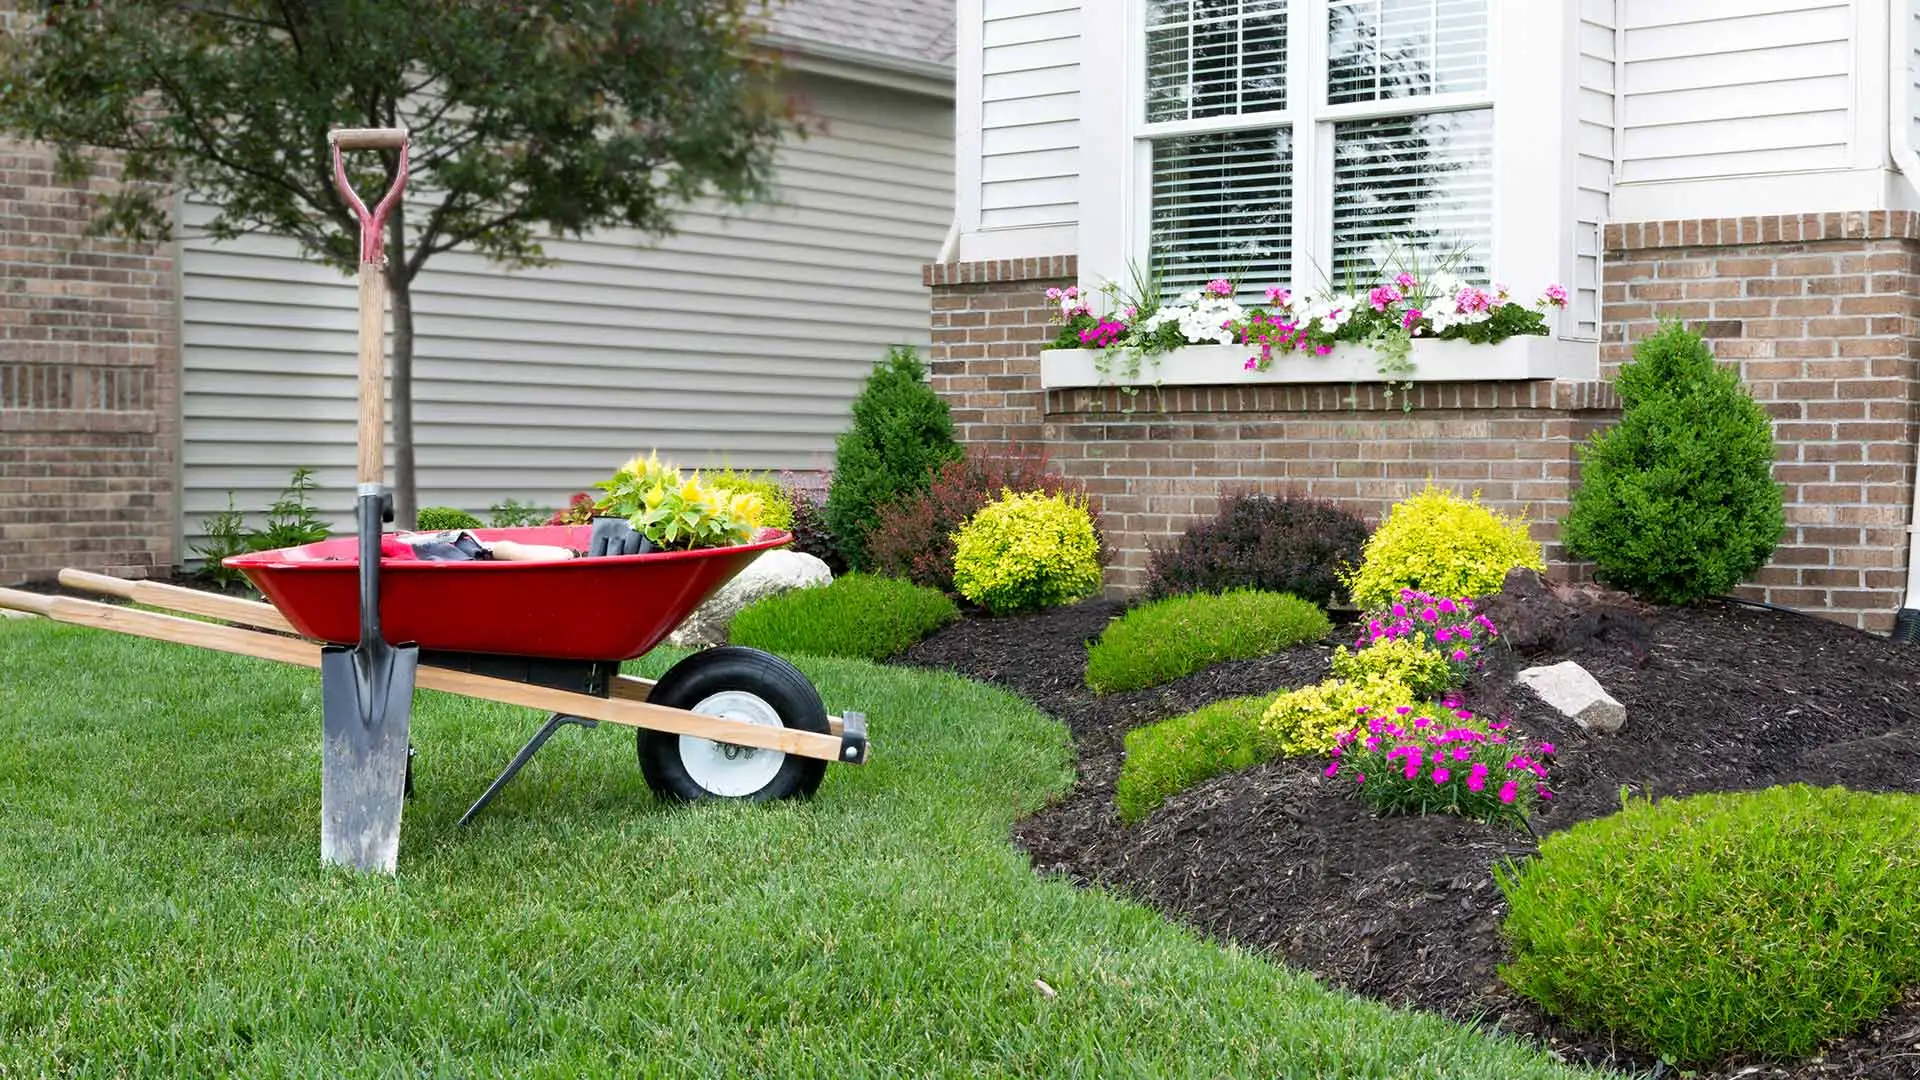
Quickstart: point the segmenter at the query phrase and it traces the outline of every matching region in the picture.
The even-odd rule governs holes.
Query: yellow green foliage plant
[[[1279,695],[1262,716],[1262,728],[1279,754],[1287,756],[1325,755],[1335,748],[1341,735],[1369,715],[1375,715],[1404,706],[1411,708],[1417,705],[1417,697],[1405,684],[1385,674],[1373,673],[1350,679],[1335,678]]]
[[[761,526],[784,530],[790,530],[794,519],[793,506],[785,488],[768,474],[745,472],[726,467],[718,470],[699,470],[694,476],[703,486],[724,489],[736,495],[750,493],[759,495],[763,508]]]
[[[1034,610],[1080,600],[1100,588],[1101,574],[1097,533],[1084,500],[1075,495],[1003,491],[1002,497],[982,508],[952,536],[956,544],[954,583],[961,596],[995,614]]]
[[[612,478],[597,485],[606,493],[594,506],[595,515],[626,517],[634,528],[662,550],[706,548],[747,543],[761,525],[765,507],[760,495],[751,491],[739,492],[701,482],[697,474],[689,479],[670,464],[660,462],[654,453],[644,458],[636,457],[618,469]]]
[[[1332,659],[1332,673],[1337,678],[1350,681],[1362,681],[1371,676],[1383,676],[1403,685],[1416,697],[1424,699],[1436,696],[1451,687],[1455,681],[1455,671],[1447,656],[1413,638],[1380,639],[1357,651],[1350,651],[1344,646],[1336,647]]]
[[[1276,756],[1260,720],[1274,695],[1264,694],[1215,701],[1191,713],[1129,731],[1125,738],[1125,756],[1114,794],[1121,820],[1131,823],[1144,819],[1169,798],[1212,777],[1259,764]]]
[[[1364,609],[1384,609],[1409,588],[1444,597],[1484,596],[1498,592],[1507,572],[1518,565],[1545,571],[1542,547],[1529,537],[1525,517],[1513,518],[1481,504],[1477,492],[1469,500],[1431,484],[1393,506],[1365,545],[1361,566],[1346,579],[1354,603]]]

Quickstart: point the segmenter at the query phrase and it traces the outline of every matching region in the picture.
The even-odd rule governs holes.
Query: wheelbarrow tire
[[[762,650],[726,645],[696,653],[670,668],[647,697],[650,703],[821,734],[830,733],[826,710],[818,693],[802,673],[790,663]],[[639,762],[648,785],[660,798],[688,802],[723,799],[759,801],[810,796],[822,782],[827,761],[773,751],[734,747],[700,738],[642,729],[636,733]]]

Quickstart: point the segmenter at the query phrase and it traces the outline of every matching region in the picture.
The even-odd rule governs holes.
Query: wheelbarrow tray
[[[791,542],[790,532],[764,529],[751,543],[720,548],[534,562],[382,560],[380,608],[384,637],[395,643],[417,643],[422,650],[609,662],[637,658],[654,648],[696,609],[763,552]],[[360,634],[357,539],[349,537],[231,557],[223,564],[242,571],[302,637],[327,643],[353,645]],[[505,540],[586,551],[592,528],[583,525],[470,530],[482,542]]]

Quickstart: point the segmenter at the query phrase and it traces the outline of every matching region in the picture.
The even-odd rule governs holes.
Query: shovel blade
[[[396,869],[408,758],[408,730],[418,662],[417,647],[363,646],[357,648],[325,647],[321,659],[324,734],[321,851],[323,862],[391,875]]]

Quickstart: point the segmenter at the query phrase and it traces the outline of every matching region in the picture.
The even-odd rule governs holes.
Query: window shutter
[[[1291,278],[1292,180],[1292,138],[1288,128],[1170,137],[1153,141],[1151,265],[1166,292],[1175,293],[1224,275],[1238,281],[1247,295],[1262,295],[1267,285],[1287,283]]]
[[[1449,267],[1463,278],[1486,283],[1492,238],[1492,110],[1477,109],[1336,123],[1335,152],[1333,254],[1335,284],[1344,284],[1349,276],[1368,279],[1394,244],[1414,245],[1436,258],[1458,251],[1462,256]]]

